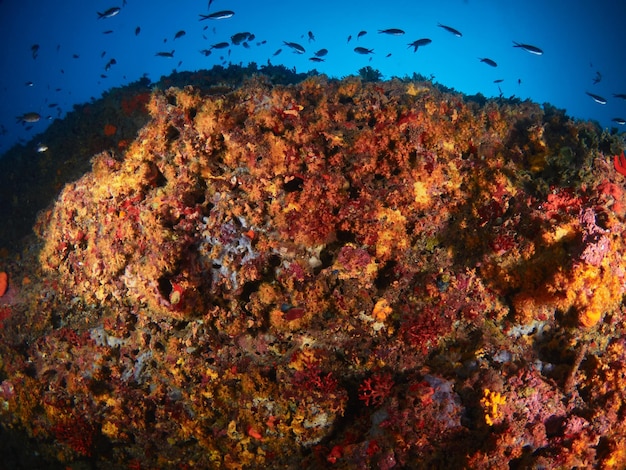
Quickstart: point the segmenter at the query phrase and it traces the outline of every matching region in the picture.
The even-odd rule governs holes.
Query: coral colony
[[[574,122],[554,108],[519,101],[470,99],[418,80],[367,81],[353,76],[340,81],[318,76],[288,86],[257,74],[240,85],[165,87],[124,100],[118,113],[149,112],[150,119],[133,140],[125,138],[123,120],[99,122],[99,134],[123,142],[93,156],[91,170],[65,185],[52,205],[39,213],[32,237],[21,253],[3,253],[0,306],[0,418],[3,440],[15,464],[67,468],[173,469],[336,468],[624,468],[626,464],[626,354],[624,298],[626,267],[623,139],[585,122]]]

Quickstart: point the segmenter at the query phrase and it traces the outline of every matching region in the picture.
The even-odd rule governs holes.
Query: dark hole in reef
[[[163,187],[167,184],[167,180],[163,174],[159,169],[154,163],[149,163],[149,171],[147,177],[150,184],[154,187]]]
[[[355,243],[356,241],[356,236],[353,232],[344,230],[337,230],[336,234],[337,240],[343,244],[350,243]]]
[[[195,107],[193,107],[189,109],[188,113],[188,117],[191,119],[195,118],[196,114],[197,116],[197,111]]]
[[[375,284],[378,289],[384,289],[388,287],[392,283],[394,276],[394,270],[397,263],[395,260],[390,260],[385,263],[382,269],[380,269],[376,279]]]
[[[302,191],[303,187],[304,180],[301,178],[296,176],[291,179],[283,184],[283,188],[286,192],[290,193],[288,192]]]
[[[390,151],[394,151],[396,148],[396,144],[398,143],[394,140],[391,140],[388,144],[388,150]]]
[[[367,123],[368,127],[372,128],[373,127],[376,125],[377,121],[375,117],[373,116],[369,118]]]
[[[359,198],[360,194],[360,190],[357,188],[353,186],[350,186],[349,190],[348,188],[348,195],[349,199],[354,200]]]
[[[188,326],[189,322],[184,320],[183,320],[174,324],[174,330],[178,331],[182,331]]]
[[[159,292],[163,298],[168,299],[169,299],[170,295],[172,291],[172,285],[168,277],[163,276],[158,279],[158,288]]]
[[[166,141],[170,142],[177,139],[180,135],[180,131],[175,127],[171,125],[167,128],[166,132],[166,136],[165,134]]]
[[[415,167],[415,166],[417,162],[417,152],[416,150],[412,150],[409,152],[408,161],[409,165],[411,168]]]
[[[103,394],[111,391],[111,388],[106,380],[91,380],[88,384],[88,388],[92,395],[97,396],[103,395]]]
[[[146,410],[144,416],[145,423],[150,424],[154,423],[156,420],[156,411],[155,406],[149,406]]]
[[[260,279],[255,281],[249,281],[244,284],[240,295],[240,299],[246,302],[248,302],[252,293],[257,292],[261,283]]]
[[[318,272],[326,268],[331,266],[334,260],[338,245],[337,243],[333,243],[326,246],[320,253],[320,257],[321,265],[317,267],[315,271]]]
[[[167,97],[167,101],[169,105],[176,106],[177,104],[177,102],[176,95],[172,94],[168,94]]]
[[[349,96],[342,95],[344,96],[340,96],[338,101],[342,104],[352,104],[354,103],[353,99]],[[348,112],[349,114],[353,112],[349,110]],[[353,116],[348,119],[353,119]]]

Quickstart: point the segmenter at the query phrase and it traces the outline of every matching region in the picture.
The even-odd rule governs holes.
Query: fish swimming
[[[17,122],[28,123],[34,123],[38,122],[41,118],[40,114],[39,114],[35,112],[29,112],[17,117]]]
[[[219,11],[206,15],[200,14],[200,21],[202,21],[207,19],[214,20],[226,19],[230,18],[234,16],[235,12],[231,10],[221,10],[223,11]]]
[[[400,35],[404,35],[406,33],[403,30],[395,28],[389,28],[391,29],[379,30],[378,31],[379,34]]]
[[[326,49],[321,49],[316,52],[313,54],[317,57],[321,57],[325,56],[328,52],[328,50]]]
[[[41,143],[38,143],[35,149],[37,153],[43,153],[47,151],[48,150],[48,146],[40,142]]]
[[[447,31],[451,33],[457,37],[462,37],[462,33],[457,30],[454,28],[438,23],[438,27],[442,28]]]
[[[273,56],[275,56],[279,55],[282,51],[282,49],[280,48],[276,50],[273,54]]]
[[[308,38],[309,42],[314,41],[315,41],[315,38],[313,33],[311,32],[313,31],[308,31]]]
[[[31,46],[31,50],[33,59],[36,59],[38,54],[38,51],[40,47],[39,44],[35,44]]]
[[[479,58],[480,62],[482,62],[492,67],[497,67],[497,63],[491,59],[487,58]]]
[[[373,54],[374,52],[374,50],[373,49],[369,49],[362,47],[358,47],[354,48],[354,50],[356,53],[364,55],[369,54]]]
[[[428,38],[423,38],[415,41],[409,44],[408,43],[408,48],[414,47],[414,52],[418,52],[417,51],[420,46],[424,46],[429,44],[433,41],[432,40]]]
[[[283,41],[284,44],[294,50],[295,53],[301,54],[305,53],[305,48],[299,44],[294,42],[289,42]]]
[[[204,50],[200,50],[200,53],[204,55],[205,57],[210,55],[211,54],[211,50],[207,49],[202,49]]]
[[[357,34],[357,40],[361,38],[363,36],[367,34],[367,31],[363,30],[361,31]]]
[[[616,117],[617,118],[613,118],[612,121],[620,125],[622,125],[626,124],[626,120],[622,118]]]
[[[307,60],[314,62],[324,62],[325,60],[325,59],[318,57],[313,56],[315,57],[311,57]]]
[[[180,30],[175,34],[174,39],[175,40],[182,37],[186,35],[186,32],[184,30]]]
[[[255,36],[248,32],[241,32],[235,34],[231,36],[231,42],[235,45],[240,45],[243,41],[250,40]]]
[[[503,79],[497,79],[493,81],[493,83],[497,84],[500,83],[501,83],[505,80]]]
[[[155,55],[159,57],[162,57],[173,58],[174,54],[175,51],[173,50],[170,52],[157,52]]]
[[[513,40],[514,46],[512,47],[520,48],[532,54],[538,55],[542,55],[543,54],[543,50],[535,46],[526,44],[521,44],[514,41]]]
[[[595,101],[600,104],[605,105],[607,102],[607,100],[601,96],[599,95],[588,92],[584,92],[589,96]]]
[[[211,47],[211,49],[223,49],[228,47],[231,45],[227,42],[222,42],[214,44]]]
[[[140,33],[141,29],[138,25],[135,30],[135,36],[136,36]]]
[[[121,11],[121,7],[113,7],[108,9],[104,12],[103,13],[97,12],[98,16],[98,19],[109,18],[116,16]]]
[[[621,94],[622,93],[618,94],[614,94],[612,95],[616,98],[625,99],[626,101],[626,94]]]

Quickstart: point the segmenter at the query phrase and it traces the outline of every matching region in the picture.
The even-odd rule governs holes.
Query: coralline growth
[[[11,279],[31,279],[5,307],[0,330],[0,416],[5,430],[25,433],[43,458],[65,464],[86,460],[98,467],[135,468],[379,468],[622,467],[626,464],[624,316],[624,199],[622,176],[613,168],[613,157],[625,145],[619,136],[599,133],[591,123],[573,122],[556,109],[525,102],[470,100],[419,81],[364,82],[354,77],[339,81],[313,76],[296,85],[278,86],[259,75],[234,89],[168,88],[137,99],[152,115],[133,143],[94,155],[91,171],[65,187],[54,204],[40,215],[35,229],[41,240],[25,256],[34,263],[11,263]]]

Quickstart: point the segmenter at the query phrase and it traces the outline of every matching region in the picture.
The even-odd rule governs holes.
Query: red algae
[[[88,461],[96,468],[378,468],[623,467],[626,463],[623,411],[626,404],[623,297],[626,283],[624,195],[611,158],[625,145],[619,136],[599,135],[590,124],[573,122],[553,108],[503,100],[480,103],[418,81],[365,82],[353,77],[338,81],[316,76],[290,86],[275,85],[260,75],[235,88],[174,87],[125,99],[123,113],[145,105],[152,119],[120,153],[105,150],[92,158],[92,170],[64,187],[54,204],[40,214],[35,229],[40,241],[24,255],[38,261],[36,272],[23,272],[16,262],[10,272],[30,279],[0,330],[0,424],[31,436],[43,460],[67,465]]]

